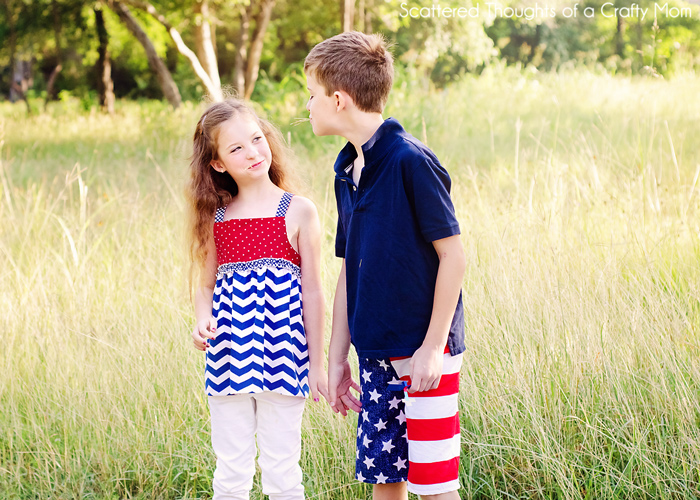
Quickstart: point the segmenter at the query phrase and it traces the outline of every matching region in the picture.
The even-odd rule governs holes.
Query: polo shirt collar
[[[397,138],[397,136],[405,135],[405,131],[399,122],[395,118],[390,117],[383,122],[373,135],[362,147],[366,167],[381,160],[390,151],[390,147]],[[336,160],[334,167],[337,176],[341,177],[345,177],[349,175],[351,171],[352,162],[356,159],[357,155],[354,145],[348,142],[341,151]]]

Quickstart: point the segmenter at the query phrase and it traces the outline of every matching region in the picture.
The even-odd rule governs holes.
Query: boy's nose
[[[306,110],[309,111],[310,111],[310,99],[308,99],[306,105]]]

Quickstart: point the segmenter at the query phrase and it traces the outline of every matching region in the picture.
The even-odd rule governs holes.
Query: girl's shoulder
[[[319,224],[319,218],[316,206],[310,199],[299,195],[294,195],[291,200],[286,216],[287,221],[292,227],[296,227],[305,232],[308,227],[313,227]]]
[[[311,216],[317,214],[317,208],[313,201],[303,196],[290,193],[292,196],[287,213],[288,216],[297,217],[295,216],[304,217]]]

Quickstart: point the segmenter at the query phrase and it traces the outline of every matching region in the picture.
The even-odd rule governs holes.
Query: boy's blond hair
[[[342,90],[350,96],[359,110],[366,112],[382,112],[387,101],[393,82],[393,58],[387,47],[387,43],[381,35],[375,34],[368,35],[357,31],[352,31],[340,34],[321,42],[312,49],[305,59],[304,68],[305,73],[310,74],[326,89],[326,95],[331,96],[336,90]]]

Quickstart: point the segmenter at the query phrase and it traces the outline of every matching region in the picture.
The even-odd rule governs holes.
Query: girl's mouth
[[[261,161],[257,163],[250,166],[249,169],[254,169],[260,166],[264,161],[265,160],[261,160]]]

